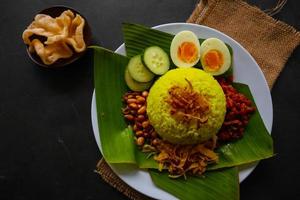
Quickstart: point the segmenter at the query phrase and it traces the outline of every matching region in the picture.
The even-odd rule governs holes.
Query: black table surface
[[[93,90],[93,78],[91,53],[86,54],[83,58],[70,66],[60,69],[45,69],[34,65],[27,55],[21,36],[23,31],[38,11],[47,7],[58,4],[70,6],[80,11],[89,21],[93,34],[93,43],[114,50],[122,43],[121,23],[125,21],[139,23],[149,26],[172,22],[185,22],[198,0],[151,0],[145,1],[123,0],[91,0],[79,1],[21,0],[17,1],[3,0],[0,4],[0,58],[1,62],[0,71],[0,199],[19,200],[50,199],[64,200],[128,199],[104,182],[93,170],[101,155],[94,139],[91,123],[91,101]],[[299,183],[300,173],[300,136],[299,131],[300,109],[300,92],[299,88],[300,80],[300,47],[293,52],[272,91],[274,117],[272,135],[274,140],[276,157],[261,162],[251,175],[240,185],[240,194],[242,200],[289,199],[299,199],[300,195]],[[299,0],[289,0],[283,10],[275,18],[286,22],[300,30],[300,23]],[[248,1],[262,8],[267,8],[275,4],[276,0],[261,1],[255,0]]]

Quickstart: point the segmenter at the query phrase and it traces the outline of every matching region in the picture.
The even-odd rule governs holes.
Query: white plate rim
[[[223,41],[229,44],[233,49],[235,54],[235,50],[232,44],[241,49],[254,64],[261,80],[263,89],[263,92],[260,92],[260,95],[265,95],[264,99],[266,103],[261,105],[260,102],[256,102],[258,109],[260,112],[263,120],[270,135],[272,130],[273,116],[273,107],[271,95],[267,82],[264,76],[262,71],[254,59],[248,51],[241,45],[236,41],[227,35],[215,29],[205,26],[196,24],[186,23],[180,23],[171,23],[163,24],[152,27],[154,29],[160,30],[165,28],[183,26],[188,29],[195,27],[200,30],[207,30],[225,39]],[[156,193],[155,193],[148,188],[144,188],[139,185],[129,181],[127,175],[131,175],[132,171],[138,170],[142,173],[146,173],[146,172],[135,167],[126,165],[127,170],[124,170],[125,167],[121,165],[109,164],[113,171],[126,183],[131,187],[144,194],[150,197],[158,199],[178,199],[170,194],[158,188],[152,183],[151,187],[155,187]],[[95,89],[92,96],[91,111],[91,118],[93,131],[95,139],[101,153],[101,146],[98,125],[96,108],[95,95]],[[247,178],[250,174],[254,170],[258,163],[258,162],[240,168],[239,179],[240,183]],[[125,50],[125,46],[123,42],[114,52],[118,53],[123,50]],[[252,93],[252,85],[248,84]],[[244,82],[242,80],[238,82]],[[141,176],[144,178],[146,176]],[[160,193],[156,192],[159,191]],[[255,96],[255,94],[252,95]]]

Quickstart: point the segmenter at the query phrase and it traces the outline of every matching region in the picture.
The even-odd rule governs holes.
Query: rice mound
[[[216,135],[223,123],[226,112],[226,100],[222,89],[218,82],[210,75],[202,70],[194,68],[178,68],[169,71],[158,79],[151,88],[147,100],[147,113],[151,124],[155,130],[163,139],[175,144],[192,144],[204,142]],[[205,97],[209,104],[210,110],[208,114],[208,120],[199,127],[191,126],[183,122],[177,120],[170,114],[171,105],[165,101],[169,96],[169,89],[174,86],[187,87],[188,83],[187,80],[191,83],[193,90]]]

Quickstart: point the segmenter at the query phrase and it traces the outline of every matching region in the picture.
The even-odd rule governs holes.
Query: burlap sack
[[[240,0],[202,0],[196,7],[192,14],[186,22],[195,23],[208,26],[216,29],[228,35],[237,41],[247,49],[255,59],[264,73],[270,88],[272,87],[292,52],[300,43],[300,33],[298,32],[292,27],[271,17],[259,9]],[[135,200],[150,199],[127,185],[116,175],[113,172],[105,161],[102,158],[97,165],[97,171],[105,181],[111,185],[131,199]],[[269,10],[269,13],[275,13],[279,10]]]
[[[299,45],[300,39],[300,33],[290,26],[269,16],[256,7],[251,6],[245,2],[240,0],[202,0],[196,7],[187,22],[205,25],[216,29],[228,35],[237,41],[249,51],[263,71],[270,88],[272,88],[275,81],[288,59],[294,49]]]

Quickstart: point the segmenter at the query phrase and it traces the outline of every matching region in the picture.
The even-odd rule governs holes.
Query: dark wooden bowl
[[[52,17],[56,17],[60,16],[62,12],[66,10],[70,10],[75,14],[79,14],[85,21],[84,30],[83,28],[84,40],[87,47],[91,44],[91,40],[92,36],[91,29],[86,18],[81,14],[77,11],[72,8],[64,6],[54,6],[45,9],[39,12],[38,14],[46,14]],[[54,64],[48,65],[44,64],[41,59],[35,52],[33,53],[29,52],[29,49],[27,44],[27,52],[32,61],[38,65],[44,67],[49,68],[53,68],[62,67],[71,64],[82,56],[83,56],[86,51],[85,49],[83,52],[78,53],[73,50],[73,48],[71,48],[73,51],[73,55],[69,58],[62,58],[58,59]],[[41,39],[41,37],[39,36],[32,36],[31,39],[37,38]]]

